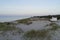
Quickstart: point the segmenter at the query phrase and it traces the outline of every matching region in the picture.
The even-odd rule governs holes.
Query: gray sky
[[[0,15],[26,15],[24,16],[29,15],[45,15],[56,14],[60,14],[60,0],[0,0]]]

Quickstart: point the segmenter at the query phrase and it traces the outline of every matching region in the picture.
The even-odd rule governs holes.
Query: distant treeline
[[[60,19],[60,15],[48,15],[46,16],[35,16],[33,17],[40,18],[49,18],[49,19],[53,17],[57,17],[57,19]]]

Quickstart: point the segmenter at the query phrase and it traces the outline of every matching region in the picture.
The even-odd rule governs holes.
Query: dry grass
[[[47,30],[33,30],[26,32],[24,35],[25,38],[30,38],[30,39],[37,38],[42,39],[40,38],[44,39],[47,35],[48,37],[49,31]],[[28,39],[26,39],[26,40],[27,40]]]
[[[32,24],[32,20],[31,22],[30,18],[26,18],[28,19],[17,20],[18,23],[27,24],[27,25]]]
[[[14,27],[16,26],[12,24],[12,25],[8,23],[0,23],[0,31],[5,31],[3,32],[10,31],[16,30],[20,33],[21,30],[22,32],[22,29]]]

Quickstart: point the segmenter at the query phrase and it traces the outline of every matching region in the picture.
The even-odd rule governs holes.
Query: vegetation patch
[[[42,39],[49,35],[49,31],[47,30],[33,30],[26,32],[24,35],[25,38],[29,38],[32,39],[33,38],[37,38],[41,39],[42,37]],[[28,39],[26,39],[26,40],[27,40]]]
[[[59,29],[60,27],[58,24],[54,23],[51,23],[47,26],[53,27],[49,30],[54,30],[55,31]]]
[[[55,31],[60,28],[60,26],[57,24],[52,22],[52,23],[46,25],[45,27],[49,27],[47,26],[51,27],[50,30],[55,30]]]
[[[22,32],[22,29],[14,27],[16,26],[12,24],[2,23],[0,23],[0,31],[6,32],[9,31],[17,31],[18,33]]]
[[[15,30],[16,28],[14,26],[8,25],[4,23],[0,23],[0,31],[4,31],[11,30]]]
[[[18,23],[27,24],[27,25],[32,24],[32,22],[30,18],[26,18],[28,19],[17,20]]]
[[[59,26],[56,24],[52,25],[52,26],[51,30],[55,30],[54,31],[60,28],[60,26]]]

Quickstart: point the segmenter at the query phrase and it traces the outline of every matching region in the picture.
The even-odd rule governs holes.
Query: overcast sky
[[[45,15],[56,14],[60,14],[60,0],[0,0],[0,15]]]

